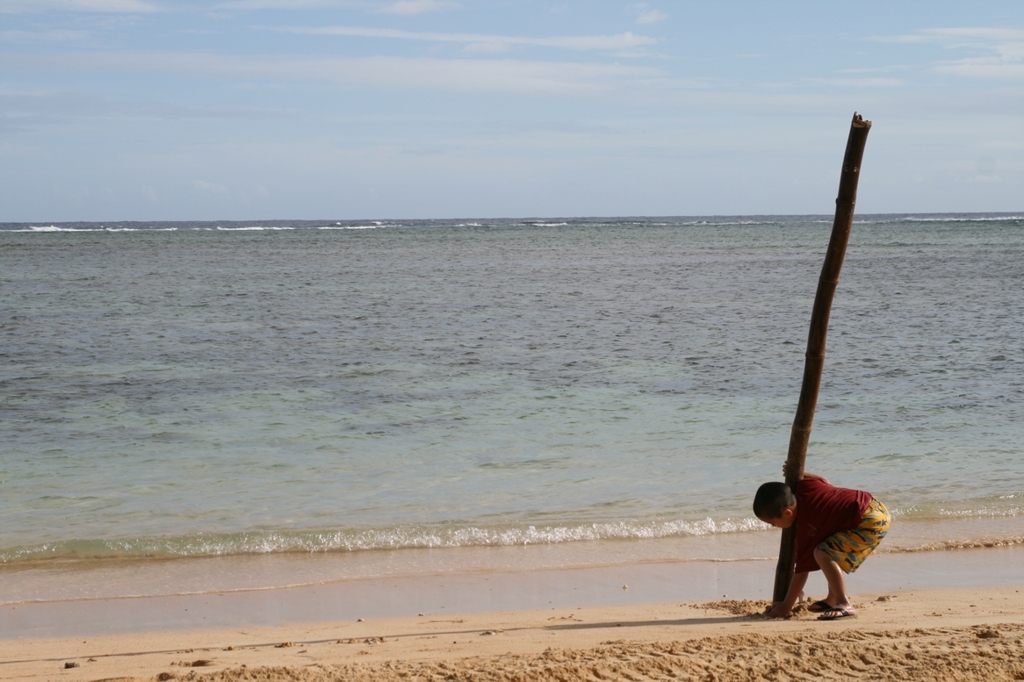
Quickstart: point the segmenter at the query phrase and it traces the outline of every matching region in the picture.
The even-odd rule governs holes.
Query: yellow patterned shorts
[[[891,520],[887,507],[873,497],[861,522],[857,527],[831,535],[822,542],[817,547],[833,558],[844,572],[852,574],[879,544],[889,530]]]

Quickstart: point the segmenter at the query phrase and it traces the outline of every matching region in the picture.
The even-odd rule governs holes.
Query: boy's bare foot
[[[856,617],[856,611],[851,607],[830,607],[826,610],[822,611],[818,619],[828,621],[836,620],[844,618],[851,618]]]

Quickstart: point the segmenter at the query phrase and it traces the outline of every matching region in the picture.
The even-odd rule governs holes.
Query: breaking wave
[[[145,537],[110,540],[73,540],[0,550],[0,564],[47,559],[154,558],[222,556],[246,554],[346,552],[388,549],[534,545],[603,540],[705,536],[763,530],[768,526],[755,519],[706,519],[698,521],[632,522],[595,523],[559,526],[534,526],[493,527],[436,525],[430,526],[397,526],[383,529],[303,531],[254,531],[231,534],[198,534],[173,537]]]

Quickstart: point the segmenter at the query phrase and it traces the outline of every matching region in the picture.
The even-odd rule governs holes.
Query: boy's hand
[[[806,479],[817,479],[822,480],[828,482],[824,478],[815,474],[812,474],[805,471],[801,475],[801,480]],[[782,468],[782,472],[784,477],[788,477],[788,460],[783,463]]]
[[[791,608],[786,606],[785,602],[774,602],[765,615],[769,618],[784,618],[790,615]]]

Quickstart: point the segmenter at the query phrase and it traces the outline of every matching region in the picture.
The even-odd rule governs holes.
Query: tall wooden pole
[[[792,429],[788,453],[785,482],[794,491],[803,474],[808,444],[820,386],[825,354],[826,338],[832,301],[838,283],[853,220],[860,167],[871,122],[854,113],[844,157],[831,237],[821,273],[813,306],[806,355],[805,368],[797,410]],[[773,601],[782,601],[785,597],[794,574],[796,523],[783,531],[775,581]]]

